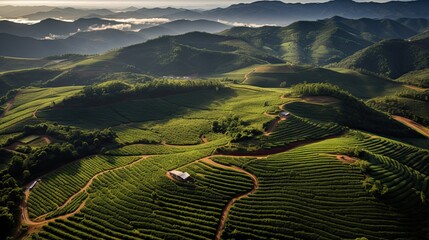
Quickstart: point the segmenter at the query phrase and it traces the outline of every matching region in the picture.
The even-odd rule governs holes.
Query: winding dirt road
[[[26,186],[25,195],[24,201],[22,202],[20,207],[22,214],[22,224],[28,225],[28,230],[27,235],[32,233],[36,231],[48,223],[52,222],[58,219],[65,219],[73,215],[81,210],[85,205],[88,198],[82,202],[76,210],[72,212],[65,215],[60,216],[46,220],[45,218],[51,213],[66,206],[68,204],[79,194],[83,192],[86,192],[96,178],[108,172],[122,169],[130,167],[138,163],[143,160],[147,159],[150,156],[143,156],[139,159],[134,161],[127,165],[119,167],[108,169],[96,174],[87,182],[83,188],[82,188],[68,199],[63,205],[59,207],[55,210],[38,217],[33,221],[29,216],[28,211],[28,207],[27,205],[30,194],[29,186],[31,183]]]
[[[8,101],[5,109],[1,115],[0,113],[0,118],[4,117],[7,113],[12,107],[14,103],[16,98],[20,93],[19,91],[12,99]]]
[[[406,125],[416,131],[425,136],[429,138],[429,129],[422,125],[413,121],[413,120],[404,117],[393,115],[392,118]]]
[[[211,165],[220,167],[225,169],[229,169],[246,174],[247,175],[252,179],[253,183],[253,188],[248,192],[237,196],[231,199],[224,208],[221,216],[217,230],[215,239],[220,240],[225,224],[231,208],[235,202],[254,193],[259,187],[259,182],[257,177],[241,168],[236,166],[228,166],[220,164],[216,162],[215,162],[209,158],[205,158],[203,161]]]
[[[255,67],[252,71],[246,74],[245,74],[243,83],[244,83],[249,80],[249,75],[255,72],[256,70],[256,69]]]

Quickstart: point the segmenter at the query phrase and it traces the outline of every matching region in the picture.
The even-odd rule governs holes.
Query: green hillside
[[[408,84],[413,85],[420,87],[429,88],[429,69],[422,69],[424,70],[420,70],[412,71],[403,75],[397,79],[397,81]]]
[[[384,78],[369,74],[362,73],[352,70],[337,68],[319,68],[295,65],[264,65],[247,68],[236,72],[225,74],[223,76],[241,81],[244,79],[243,83],[256,86],[265,87],[289,87],[301,83],[318,83],[325,82],[337,85],[358,97],[366,99],[391,94],[404,89],[402,85]]]
[[[0,58],[0,72],[7,71],[12,71],[21,69],[32,68],[42,67],[50,63],[52,63],[52,61],[47,59],[37,59],[21,58],[1,57]]]
[[[370,136],[351,129],[359,129],[384,135],[415,137],[425,141],[419,135],[381,113],[365,106],[363,102],[335,88],[332,93],[316,86],[316,92],[307,95],[309,89],[262,88],[246,85],[215,83],[208,80],[153,80],[143,83],[116,81],[85,87],[24,89],[16,96],[11,108],[1,120],[4,131],[0,135],[5,151],[28,163],[17,168],[10,168],[12,163],[21,161],[0,158],[3,168],[15,174],[16,179],[25,182],[49,171],[28,195],[26,213],[33,223],[21,229],[23,235],[34,239],[79,238],[184,238],[207,239],[220,234],[224,238],[288,238],[292,233],[302,239],[318,235],[325,239],[340,239],[344,237],[423,236],[427,234],[413,211],[424,208],[419,195],[405,186],[411,186],[426,195],[425,180],[417,171],[425,173],[421,158],[425,156],[426,151],[387,139],[379,142]],[[370,167],[361,170],[358,164],[350,166],[337,159],[342,154],[350,154],[356,147],[373,155],[361,155]],[[190,173],[194,180],[190,182],[178,182],[167,178],[166,171],[175,169]],[[286,109],[293,114],[267,130],[280,108]],[[228,213],[222,209],[237,196],[243,196],[234,201]],[[371,223],[382,221],[387,224],[379,226],[356,220],[363,218]],[[272,221],[292,226],[273,229]],[[330,212],[331,206],[340,203],[349,207],[338,207],[338,211]],[[220,118],[227,130],[218,132]],[[377,186],[388,186],[387,193],[377,190]],[[392,182],[392,176],[400,177],[404,183]],[[371,178],[362,183],[366,169]],[[219,229],[221,216],[225,216],[225,225]],[[312,96],[327,95],[337,97],[323,99]],[[312,203],[305,208],[299,206],[303,201]],[[407,171],[407,176],[399,176],[396,171]],[[223,156],[212,155],[218,151],[225,152]],[[257,212],[265,221],[252,216]],[[403,205],[406,214],[396,208]],[[110,214],[115,214],[119,220],[112,220]],[[332,179],[339,183],[332,189]],[[333,227],[321,229],[322,223]],[[341,222],[351,222],[353,228]],[[234,153],[234,149],[248,150]],[[182,218],[174,218],[175,214],[181,214]],[[256,222],[255,228],[247,229]],[[317,224],[306,224],[311,220]]]
[[[402,116],[424,125],[425,126],[429,126],[429,91],[419,92],[409,90],[397,93],[391,96],[381,97],[372,99],[367,102],[369,105],[377,109],[390,113],[390,114]]]
[[[145,34],[162,35],[192,31],[195,26],[214,32],[243,22],[222,23],[241,16],[267,23],[278,17],[284,21],[304,13],[321,20],[296,22],[284,27],[234,27],[217,34],[198,32],[162,37],[95,55],[67,54],[35,59],[0,57],[0,240],[24,239],[33,240],[140,240],[212,239],[321,240],[429,240],[429,41],[424,30],[428,25],[424,19],[358,19],[360,15],[399,17],[411,14],[407,6],[427,6],[426,1],[378,3],[358,3],[351,0],[335,0],[324,3],[305,4],[264,1],[209,10],[172,8],[129,8],[117,11],[58,8],[31,16],[59,15],[106,14],[105,19],[117,18],[119,25],[102,25],[100,31],[82,31],[68,38],[81,38],[102,45],[108,41],[126,41],[120,36]],[[31,51],[34,46],[16,49],[4,44],[3,49],[48,54],[42,47]],[[214,20],[173,20],[180,16],[205,17]],[[325,20],[319,16],[352,15],[353,19],[334,17]],[[64,21],[53,30],[62,32],[69,23]],[[40,23],[48,27],[59,20],[47,20]],[[419,18],[428,8],[422,8],[414,14]],[[0,23],[12,28],[24,24]],[[139,33],[121,29],[142,29]],[[88,18],[87,27],[95,27]],[[31,34],[23,28],[15,31]],[[315,15],[321,6],[326,10]],[[163,26],[157,23],[172,20]]]
[[[162,37],[142,44],[136,45],[119,50],[111,61],[115,61],[131,65],[143,72],[159,75],[177,75],[181,76],[192,75],[203,75],[226,72],[253,64],[272,63],[278,63],[282,61],[267,54],[242,40],[231,37],[227,37],[203,33],[196,32],[174,37]]]
[[[316,21],[302,21],[296,22],[286,27],[266,27],[253,29],[249,28],[233,28],[222,33],[223,35],[239,37],[244,39],[263,49],[276,54],[286,61],[295,64],[304,64],[323,65],[339,61],[355,52],[383,39],[398,38],[407,38],[416,34],[416,32],[392,20],[384,20],[362,19],[354,20],[337,17]]]
[[[6,92],[11,89],[19,88],[25,86],[40,86],[47,81],[55,77],[63,71],[56,70],[51,70],[40,68],[42,69],[35,69],[15,71],[6,73],[0,75],[0,94],[4,94]]]
[[[428,39],[420,39],[411,41],[403,40],[388,40],[380,42],[358,52],[334,65],[338,67],[357,69],[368,71],[392,78],[397,78],[409,72],[424,69],[429,67],[429,49],[425,41]]]

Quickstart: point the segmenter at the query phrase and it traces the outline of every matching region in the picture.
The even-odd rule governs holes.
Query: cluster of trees
[[[64,105],[101,104],[118,101],[126,99],[138,98],[161,97],[167,95],[191,91],[199,89],[214,89],[218,90],[225,87],[220,81],[208,80],[155,80],[142,83],[131,84],[121,81],[111,81],[95,85],[85,87],[81,92],[63,100]]]
[[[373,108],[355,97],[348,92],[338,87],[338,86],[327,83],[304,83],[292,86],[293,94],[303,96],[330,96],[341,100],[341,104],[338,104],[340,117],[341,118],[337,119],[338,123],[352,128],[378,133],[401,137],[418,137],[418,134],[399,123],[393,120],[386,114]]]
[[[14,98],[19,91],[18,89],[12,89],[14,90],[9,90],[4,96],[0,97],[0,105],[2,105],[9,101],[10,100]]]
[[[406,98],[423,101],[428,102],[429,102],[429,91],[424,91],[420,92],[416,91],[409,90],[405,91],[402,91],[395,94],[396,96]]]
[[[399,98],[390,96],[385,96],[387,97],[382,97],[369,100],[367,103],[369,106],[378,110],[389,113],[389,114],[402,116],[410,119],[421,124],[429,126],[429,119],[419,116],[418,116],[402,101]]]
[[[300,83],[302,84],[297,84],[293,86],[292,85],[292,90],[295,94],[303,96],[329,96],[333,97],[350,102],[355,102],[360,100],[357,99],[352,95],[346,91],[335,85],[328,83]]]
[[[116,143],[115,139],[117,135],[109,129],[90,131],[84,131],[72,128],[68,126],[62,126],[55,124],[49,124],[43,123],[43,124],[28,126],[24,126],[24,136],[33,135],[48,135],[60,141],[59,142],[38,148],[19,148],[16,150],[23,152],[23,155],[16,155],[12,157],[12,161],[9,170],[10,174],[18,180],[25,182],[50,170],[60,166],[72,160],[85,156],[105,151],[105,146]]]
[[[379,180],[375,180],[374,178],[370,177],[366,177],[362,183],[363,187],[370,193],[376,196],[381,196],[387,193],[388,192],[388,188],[386,184],[381,184],[383,183]]]
[[[0,239],[5,239],[11,231],[16,225],[17,221],[17,216],[19,216],[19,205],[23,197],[23,193],[22,188],[19,187],[17,182],[6,170],[0,171]]]
[[[212,128],[213,132],[227,134],[233,139],[231,140],[236,142],[242,140],[249,139],[256,135],[260,134],[261,132],[256,129],[249,127],[247,123],[239,118],[238,116],[234,115],[230,116],[224,117],[219,120],[214,121],[212,124]]]
[[[19,205],[22,199],[22,189],[18,186],[68,162],[92,154],[99,153],[105,151],[105,147],[116,143],[116,135],[110,129],[91,131],[84,131],[66,126],[62,126],[55,124],[45,124],[33,125],[24,127],[24,133],[20,136],[37,135],[47,135],[56,139],[57,143],[50,144],[39,148],[24,147],[18,148],[16,153],[1,150],[0,154],[9,154],[11,160],[8,167],[0,173],[0,239],[4,239],[11,230],[19,217]]]

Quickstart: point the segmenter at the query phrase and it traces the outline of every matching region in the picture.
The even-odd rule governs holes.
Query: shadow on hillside
[[[38,117],[64,125],[69,125],[78,127],[84,129],[102,129],[132,122],[165,121],[179,117],[192,111],[196,111],[210,109],[213,105],[220,106],[238,94],[232,89],[226,88],[217,90],[213,89],[207,90],[200,90],[154,98],[135,99],[127,100],[101,106],[87,107],[71,107],[50,109],[39,111]]]
[[[384,95],[388,92],[400,88],[401,84],[375,76],[364,74],[349,70],[339,71],[323,68],[311,68],[301,71],[288,73],[270,72],[261,72],[251,73],[249,79],[248,84],[263,87],[279,87],[282,82],[286,82],[286,87],[290,87],[297,84],[306,82],[309,83],[319,83],[324,82],[334,84],[356,96],[356,97],[366,99]]]

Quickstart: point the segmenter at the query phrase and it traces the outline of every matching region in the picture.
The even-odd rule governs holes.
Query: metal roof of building
[[[185,180],[190,177],[190,174],[186,172],[182,172],[177,170],[171,170],[173,171],[169,171],[169,173],[178,177],[184,180]]]

